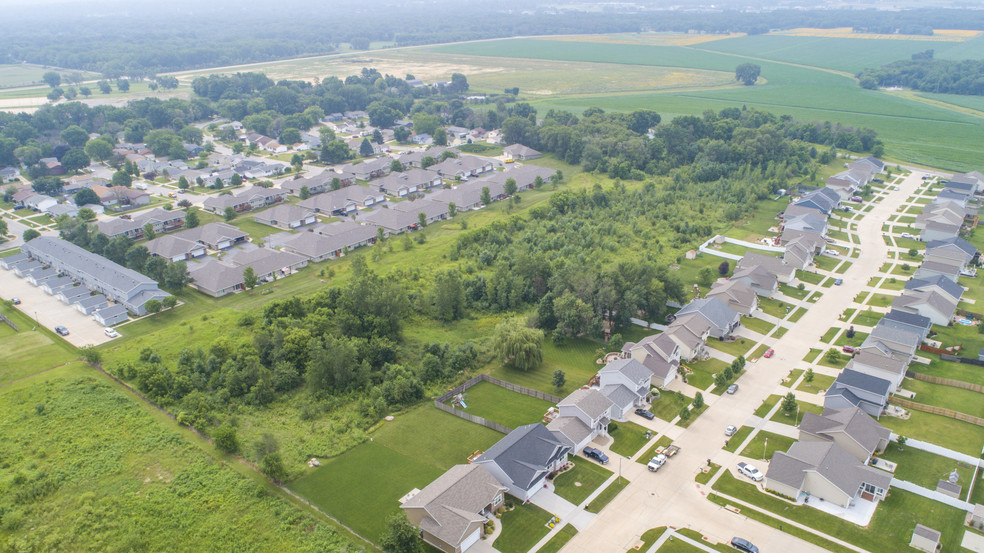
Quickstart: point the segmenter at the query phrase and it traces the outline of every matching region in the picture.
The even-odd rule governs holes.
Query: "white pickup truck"
[[[654,457],[650,460],[647,466],[649,471],[654,472],[658,471],[665,463],[668,457],[664,454],[660,453]]]

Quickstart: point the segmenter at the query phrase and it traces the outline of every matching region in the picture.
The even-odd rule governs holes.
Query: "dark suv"
[[[636,414],[648,420],[654,420],[654,414],[648,410],[640,408],[635,410],[635,414]]]
[[[735,537],[731,540],[731,544],[734,548],[747,553],[758,553],[759,549],[754,545],[748,541],[742,538]]]
[[[594,459],[602,464],[606,464],[609,462],[609,458],[601,451],[597,449],[589,447],[585,447],[583,450],[583,453],[586,457]]]

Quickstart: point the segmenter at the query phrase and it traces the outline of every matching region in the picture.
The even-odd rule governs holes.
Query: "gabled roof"
[[[786,453],[776,452],[769,466],[766,477],[800,489],[807,472],[814,472],[824,478],[849,497],[854,498],[862,484],[868,483],[885,490],[889,489],[892,477],[889,473],[863,465],[844,449],[832,442],[808,442],[800,441],[793,444]],[[801,477],[797,472],[803,473]]]
[[[823,416],[812,413],[805,414],[799,427],[800,433],[805,432],[832,441],[832,435],[839,433],[844,433],[868,451],[869,455],[876,451],[883,440],[888,440],[891,434],[890,430],[881,425],[861,409],[855,407],[843,409],[831,409],[825,410]]]
[[[621,350],[624,352],[630,352],[636,349],[641,348],[646,349],[647,352],[654,354],[665,359],[671,358],[680,346],[665,332],[657,334],[651,335],[644,338],[637,343],[626,342]]]
[[[889,327],[885,325],[876,324],[873,330],[869,336],[914,348],[917,348],[921,340],[920,336],[916,332],[903,330]]]
[[[204,246],[194,241],[190,240],[178,235],[162,235],[144,244],[151,254],[167,258],[172,258],[182,254],[189,254],[193,251],[198,250],[203,250]]]
[[[499,495],[508,489],[500,484],[492,474],[482,465],[464,464],[454,466],[404,503],[401,508],[423,508],[428,515],[421,520],[421,529],[447,543],[454,545],[460,544],[465,537],[465,533],[473,522],[480,522],[485,519],[478,514]]]
[[[199,241],[208,244],[216,244],[225,240],[232,241],[241,240],[249,235],[237,227],[220,222],[213,222],[193,228],[185,230],[176,235],[189,240]]]
[[[956,308],[956,304],[937,291],[929,290],[906,291],[903,295],[895,297],[892,302],[892,307],[917,307],[921,305],[927,305],[945,317],[952,317]]]
[[[572,416],[562,416],[554,418],[547,426],[547,429],[559,436],[562,442],[573,448],[591,435],[593,431],[580,418]]]
[[[609,363],[599,371],[599,374],[604,373],[619,373],[625,376],[631,382],[638,382],[644,379],[650,378],[650,371],[644,365],[632,358],[625,359],[617,359]]]
[[[726,329],[740,316],[719,298],[709,297],[711,298],[697,299],[692,301],[681,309],[677,314],[678,316],[693,313],[699,313],[718,328]]]
[[[760,265],[756,265],[748,267],[744,267],[735,271],[730,280],[744,279],[748,279],[755,287],[763,289],[771,290],[776,288],[778,281],[776,275]]]
[[[845,369],[858,370],[859,365],[877,368],[895,374],[904,375],[908,367],[908,363],[904,361],[895,358],[890,355],[882,355],[870,350],[865,350],[851,358]]]
[[[711,290],[706,295],[707,299],[716,297],[726,301],[733,302],[743,307],[751,308],[757,302],[757,295],[751,287],[741,280],[719,280],[712,284]]]
[[[787,275],[791,275],[795,272],[795,268],[777,257],[765,255],[753,252],[748,252],[742,259],[737,262],[737,269],[744,269],[759,266],[770,273],[778,276]]]
[[[269,209],[259,212],[254,215],[254,219],[258,222],[273,221],[282,222],[295,222],[300,221],[314,214],[313,211],[289,204],[281,204]]]
[[[601,394],[610,400],[616,406],[621,410],[623,410],[631,406],[639,397],[636,392],[621,384],[603,386],[600,390]]]
[[[891,384],[888,380],[873,376],[849,369],[845,369],[839,374],[831,388],[842,386],[854,389],[863,390],[867,392],[881,396],[887,396],[891,390]]]
[[[926,253],[928,253],[933,250],[938,249],[946,249],[959,251],[965,255],[967,260],[972,259],[977,252],[977,248],[962,238],[958,237],[953,237],[940,240],[934,240],[927,243]]]
[[[157,282],[131,269],[122,266],[94,253],[89,252],[76,245],[58,238],[40,236],[23,245],[21,249],[35,257],[39,255],[46,255],[58,260],[79,275],[85,275],[97,282],[101,282],[126,294],[141,287],[148,287],[157,288]]]
[[[425,198],[412,201],[399,202],[392,205],[391,209],[412,214],[416,216],[420,213],[424,213],[427,218],[437,217],[448,214],[448,204],[442,203]]]
[[[664,380],[677,369],[678,365],[676,362],[668,362],[660,356],[648,354],[642,362],[642,365],[648,369],[657,379]],[[669,329],[667,332],[671,332]]]
[[[892,309],[884,316],[882,320],[894,321],[915,327],[929,329],[932,325],[931,320],[927,317],[918,314],[905,312],[900,310]]]
[[[608,413],[612,405],[611,401],[596,389],[582,388],[573,392],[559,402],[557,407],[570,406],[577,407],[593,420],[603,416]]]
[[[907,281],[904,287],[905,290],[914,290],[927,289],[931,287],[937,287],[941,289],[953,298],[957,299],[961,298],[964,290],[961,286],[952,280],[942,275],[935,275],[935,276],[919,279],[914,278]]]
[[[553,433],[540,423],[535,423],[516,428],[486,451],[476,462],[494,462],[517,487],[526,490],[546,471],[548,465],[569,452],[571,447],[561,442]]]

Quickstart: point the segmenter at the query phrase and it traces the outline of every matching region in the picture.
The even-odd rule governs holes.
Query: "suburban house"
[[[643,365],[650,373],[650,385],[662,388],[670,384],[677,376],[681,358],[682,346],[674,337],[677,333],[679,341],[685,341],[689,336],[688,331],[680,325],[668,329],[662,333],[648,336],[644,338],[637,343],[627,342],[623,345],[622,352]],[[695,338],[702,348],[706,336]],[[708,330],[710,324],[704,323]],[[683,317],[688,320],[688,315]]]
[[[899,355],[900,358],[909,360],[913,357],[921,342],[921,335],[915,332],[898,328],[883,324],[879,322],[862,344],[862,348],[867,344],[876,342],[880,343],[889,350]]]
[[[282,202],[285,198],[287,192],[281,189],[259,187],[255,186],[242,191],[234,195],[222,195],[208,198],[203,203],[203,210],[221,214],[230,207],[237,212],[260,208]]]
[[[984,193],[984,174],[977,171],[970,171],[972,172],[955,174],[948,180],[951,182],[955,182],[970,183],[976,186],[975,193]]]
[[[360,190],[350,191],[346,188],[335,190],[311,197],[298,203],[298,207],[318,213],[342,215],[348,214],[357,210],[359,203],[349,198],[357,193],[365,190],[358,186]]]
[[[432,201],[439,202],[446,204],[455,203],[457,213],[481,208],[483,204],[481,200],[482,196],[482,180],[479,179],[463,183],[451,189],[440,190],[431,194],[429,197]]]
[[[423,213],[427,224],[447,219],[448,213],[448,204],[443,203],[424,198],[415,200],[396,203],[392,205],[391,209],[408,213],[413,215],[419,218],[419,214]]]
[[[177,235],[164,235],[151,240],[144,244],[151,255],[164,258],[171,262],[184,261],[205,255],[206,251],[205,246],[199,243]]]
[[[312,195],[320,194],[331,190],[332,173],[328,172],[316,176],[305,178],[296,178],[285,181],[279,187],[290,195],[300,195],[302,187],[307,187],[309,194]]]
[[[109,238],[124,235],[132,239],[143,238],[145,225],[150,224],[154,233],[162,233],[172,231],[184,226],[185,212],[181,211],[170,211],[159,208],[155,208],[133,215],[131,218],[124,216],[97,223],[97,228]]]
[[[97,227],[98,231],[104,234],[109,238],[113,238],[121,235],[131,239],[137,239],[143,236],[144,231],[141,225],[132,220],[116,217],[111,219],[97,222]]]
[[[854,355],[845,368],[871,376],[887,380],[892,384],[891,391],[895,392],[900,388],[908,367],[908,362],[903,359],[883,354],[872,347]]]
[[[552,432],[539,422],[517,428],[500,440],[473,463],[484,467],[500,482],[508,487],[510,493],[521,501],[528,501],[536,492],[545,487],[546,476],[565,465],[572,448],[561,441],[561,436]]]
[[[825,187],[829,188],[838,193],[842,201],[846,200],[855,195],[861,187],[857,179],[853,178],[847,173],[841,173],[828,178],[825,183]]]
[[[862,464],[850,453],[833,441],[799,441],[792,445],[787,452],[775,452],[769,464],[765,479],[765,487],[787,497],[796,498],[803,494],[846,508],[858,498],[870,501],[884,500],[893,478],[890,473]]]
[[[828,226],[827,217],[817,210],[810,209],[807,213],[803,213],[798,215],[786,215],[783,220],[782,227],[782,233],[780,237],[780,244],[784,245],[789,242],[801,237],[805,232],[813,235],[812,241],[820,243],[813,245],[814,253],[819,253],[822,249],[824,238],[828,230]]]
[[[924,278],[912,278],[905,283],[904,290],[909,291],[914,291],[929,290],[938,292],[942,294],[953,302],[959,303],[964,291],[962,287],[953,280],[941,275],[928,277]]]
[[[312,263],[341,257],[347,252],[362,246],[375,243],[376,239],[376,227],[350,222],[338,222],[323,226],[315,232],[302,232],[281,243],[281,248],[286,251],[307,257]]]
[[[664,333],[680,347],[679,354],[680,360],[689,361],[706,357],[707,353],[706,341],[710,334],[712,324],[699,314],[694,313],[689,315],[677,316]]]
[[[908,313],[918,314],[928,318],[935,324],[946,326],[953,318],[957,305],[942,294],[935,291],[906,291],[901,295],[893,298],[892,309]]]
[[[557,404],[558,414],[546,427],[565,444],[571,447],[571,453],[575,454],[580,451],[598,435],[607,435],[607,429],[612,416],[612,410],[618,408],[602,392],[593,388],[581,388],[571,393]]]
[[[812,246],[809,241],[801,238],[788,242],[785,246],[785,250],[782,257],[782,261],[798,270],[804,270],[808,267],[813,264],[814,252]]]
[[[761,266],[757,265],[746,268],[737,269],[728,280],[742,282],[754,291],[758,296],[771,297],[778,289],[778,280],[776,275],[770,272]]]
[[[385,174],[389,173],[392,162],[395,159],[388,156],[371,159],[367,159],[360,163],[351,164],[343,167],[343,171],[354,175],[356,179],[365,181],[384,176]]]
[[[473,464],[455,465],[423,489],[412,494],[401,506],[410,522],[419,528],[421,537],[425,542],[445,553],[463,553],[480,540],[486,520],[493,516],[504,502],[504,493],[508,490],[484,466]]]
[[[427,157],[431,157],[435,160],[439,160],[441,155],[449,148],[444,147],[435,146],[424,150],[416,150],[405,153],[397,159],[407,168],[412,167],[420,168],[423,159]]]
[[[206,256],[199,262],[189,263],[189,274],[193,279],[191,286],[208,295],[218,297],[244,289],[244,279],[243,272],[246,267],[251,267],[260,282],[267,282],[289,275],[306,266],[308,262],[307,258],[293,253],[277,251],[269,248],[256,248],[249,251],[242,251],[221,261]]]
[[[949,226],[944,228],[956,226],[958,230],[963,223],[968,214],[965,197],[957,201],[951,201],[941,200],[937,197],[938,202],[926,205],[921,213],[916,215],[916,218],[912,226],[918,229],[925,229],[929,223],[937,223]],[[943,239],[948,238],[945,236],[940,238]]]
[[[715,338],[724,339],[731,336],[740,324],[740,314],[730,308],[725,302],[718,298],[694,299],[677,312],[677,316],[692,314],[697,314],[704,318],[711,326],[709,335]]]
[[[360,220],[381,227],[387,235],[402,233],[417,229],[419,225],[419,221],[417,213],[394,209],[379,208],[360,216]]]
[[[917,333],[920,337],[922,341],[927,338],[933,323],[929,318],[915,313],[910,313],[900,310],[892,309],[877,323],[888,327]]]
[[[945,189],[955,193],[967,196],[973,196],[977,190],[977,185],[971,182],[967,182],[963,180],[951,179],[943,184]]]
[[[374,191],[393,196],[402,197],[424,191],[442,184],[441,176],[432,171],[414,168],[401,172],[395,172],[372,182],[371,187]]]
[[[885,379],[866,374],[850,369],[844,369],[826,392],[824,400],[824,409],[842,409],[857,407],[878,418],[888,404],[888,398],[894,389],[891,382]]]
[[[527,160],[538,159],[543,155],[538,151],[521,144],[514,144],[503,149],[505,157],[509,159],[526,161]]]
[[[872,175],[875,175],[884,172],[885,163],[873,156],[869,156],[852,162],[847,166],[850,168],[857,168],[868,167],[870,170]]]
[[[940,240],[935,240],[928,243],[924,255],[924,261],[931,261],[956,266],[959,272],[967,271],[969,264],[978,258],[979,253],[975,247],[962,238],[957,237]]]
[[[828,215],[839,205],[841,198],[837,192],[828,188],[821,188],[807,193],[801,196],[802,197],[791,205],[812,208],[820,211]]]
[[[825,410],[823,414],[806,413],[799,426],[799,441],[833,442],[849,453],[860,463],[867,464],[872,455],[883,452],[890,441],[891,431],[880,424],[862,410],[855,408]]]
[[[646,405],[652,380],[652,373],[640,362],[632,358],[626,359],[615,359],[598,372],[600,392],[613,403],[612,412],[612,418],[619,420],[625,420],[626,414],[635,409]]]
[[[735,269],[736,274],[743,269],[748,269],[757,266],[774,275],[780,283],[791,283],[795,278],[796,267],[789,264],[776,257],[753,252],[748,252],[741,260],[737,261]]]
[[[20,174],[20,170],[14,167],[8,166],[0,169],[0,183],[5,184],[17,181]]]
[[[23,206],[39,212],[43,212],[58,204],[58,200],[49,196],[42,194],[33,194],[23,201]]]
[[[238,244],[248,241],[249,234],[234,226],[219,222],[214,222],[197,227],[185,230],[175,235],[188,240],[200,243],[213,250],[222,250],[230,248]]]
[[[108,307],[108,300],[104,295],[100,294],[82,297],[73,302],[72,306],[81,313],[85,315],[92,315],[95,311]]]
[[[254,221],[263,224],[289,230],[296,229],[303,226],[318,223],[317,215],[312,211],[293,205],[285,204],[257,213],[254,217]]]
[[[316,227],[315,232],[326,236],[339,237],[343,239],[350,250],[359,247],[375,244],[378,236],[378,227],[371,224],[361,224],[351,221],[340,221]]]
[[[476,156],[463,155],[457,158],[449,158],[428,168],[429,170],[435,171],[443,177],[453,179],[457,177],[463,179],[479,175],[493,170],[493,162]]]
[[[706,298],[717,298],[724,302],[731,309],[743,315],[749,316],[757,309],[759,304],[756,292],[742,280],[728,280],[720,279],[711,285],[711,290],[706,294]]]
[[[74,281],[69,277],[63,276],[44,281],[44,283],[40,286],[43,291],[49,295],[55,295],[64,287],[74,286]]]
[[[953,265],[932,261],[924,261],[913,274],[912,278],[920,280],[931,279],[935,277],[943,277],[957,283],[960,276],[959,269]]]
[[[920,231],[920,240],[926,242],[937,240],[942,240],[958,236],[962,226],[962,221],[959,223],[939,222],[930,220],[925,223],[925,227]]]
[[[86,288],[101,293],[112,300],[122,304],[131,312],[140,315],[147,314],[145,304],[151,300],[161,300],[170,295],[159,289],[157,282],[143,275],[66,241],[57,238],[42,236],[25,243],[21,248],[23,253],[59,272],[67,275],[84,285],[78,288]]]
[[[243,269],[225,264],[210,257],[204,257],[201,262],[189,263],[189,274],[193,280],[190,286],[207,295],[214,297],[219,297],[245,289],[243,274]]]

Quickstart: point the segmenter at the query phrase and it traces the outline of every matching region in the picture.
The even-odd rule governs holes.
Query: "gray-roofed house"
[[[281,205],[265,210],[254,215],[254,221],[263,224],[289,230],[296,229],[303,226],[315,224],[318,220],[315,213],[307,209],[292,205],[286,204]]]
[[[152,299],[161,300],[169,295],[158,287],[157,282],[137,272],[121,266],[101,256],[94,254],[61,239],[41,236],[24,244],[21,249],[33,257],[90,288],[123,305],[130,311],[138,315],[146,314],[145,303]]]
[[[414,230],[419,226],[419,222],[417,214],[401,210],[389,209],[384,207],[372,211],[361,216],[360,220],[370,223],[379,227],[383,228],[386,235],[398,234],[412,230]]]
[[[882,354],[873,348],[866,348],[852,357],[845,368],[889,381],[892,385],[891,391],[899,390],[909,364],[905,360]]]
[[[945,277],[957,284],[960,274],[958,268],[952,265],[933,261],[924,261],[913,274],[912,278],[920,280],[932,279],[939,276]]]
[[[368,180],[381,177],[389,172],[394,158],[387,156],[383,156],[378,158],[364,160],[363,162],[347,165],[343,167],[343,171],[349,172],[355,175],[358,180]]]
[[[457,158],[449,158],[428,168],[446,178],[453,178],[457,177],[466,178],[480,175],[493,170],[493,162],[476,156],[464,155]]]
[[[581,388],[571,393],[557,404],[558,410],[558,416],[551,421],[547,428],[553,432],[567,445],[572,448],[572,453],[577,453],[598,435],[607,435],[607,428],[616,407],[612,400],[600,391],[592,388]]]
[[[219,297],[245,289],[244,284],[243,268],[229,265],[218,261],[211,257],[205,257],[199,262],[189,263],[189,276],[193,279],[190,286],[207,295],[214,297]]]
[[[39,268],[24,277],[29,283],[35,286],[40,286],[46,281],[57,277],[59,272],[52,268]]]
[[[126,308],[119,304],[114,304],[96,311],[92,316],[94,320],[95,320],[104,326],[112,326],[123,322],[128,319]]]
[[[942,294],[935,291],[906,291],[901,295],[893,298],[892,309],[909,313],[919,314],[930,319],[934,323],[945,327],[953,318],[957,305]]]
[[[20,278],[24,278],[30,275],[31,272],[43,268],[44,264],[40,261],[36,259],[32,259],[16,264],[13,268],[14,274]]]
[[[125,236],[131,239],[139,239],[143,234],[143,226],[135,221],[128,218],[119,217],[110,219],[105,221],[98,221],[97,226],[98,230],[109,238],[113,238],[117,236]]]
[[[915,313],[908,313],[900,310],[892,309],[880,320],[878,324],[918,333],[923,341],[927,338],[933,323],[929,318]]]
[[[171,211],[159,208],[154,208],[149,210],[133,215],[132,221],[140,226],[141,234],[145,225],[150,224],[154,233],[162,233],[176,230],[184,225],[186,212],[180,211]]]
[[[920,334],[910,331],[879,324],[877,324],[862,345],[871,342],[878,342],[882,344],[905,359],[911,359],[915,352],[918,348],[921,341]]]
[[[823,414],[805,413],[799,427],[799,441],[833,442],[849,453],[860,463],[866,464],[874,454],[883,452],[890,441],[891,431],[879,423],[861,409],[855,408],[825,410]]]
[[[63,287],[74,286],[74,281],[69,277],[63,276],[47,280],[40,286],[42,290],[49,295],[56,295]]]
[[[302,232],[288,239],[280,245],[283,250],[307,257],[312,263],[341,257],[348,251],[360,246],[375,242],[376,236],[374,228],[369,226],[351,223],[352,227],[348,230],[334,234],[329,234],[310,232]]]
[[[844,369],[826,392],[824,402],[824,409],[843,409],[853,407],[860,408],[870,415],[878,417],[884,410],[888,403],[888,398],[892,391],[892,383],[885,379],[869,375],[850,369]]]
[[[670,338],[680,346],[680,359],[688,361],[705,357],[707,353],[706,341],[709,336],[712,326],[705,318],[696,313],[688,315],[677,316],[665,332]]]
[[[841,200],[840,195],[832,189],[826,188],[821,188],[805,194],[797,201],[793,205],[815,209],[819,210],[825,214],[829,214],[837,207]]]
[[[183,261],[206,255],[206,249],[204,245],[196,241],[190,240],[178,235],[163,235],[147,242],[144,245],[151,255],[164,258],[171,262]]]
[[[331,181],[334,174],[329,172],[314,176],[305,178],[296,178],[285,181],[280,185],[281,189],[286,191],[291,195],[300,195],[302,188],[307,187],[309,195],[313,195],[320,194],[331,190]]]
[[[935,553],[940,550],[941,533],[921,524],[916,524],[913,531],[909,546],[927,553]]]
[[[448,204],[424,198],[415,200],[396,203],[392,206],[392,209],[409,213],[419,218],[419,214],[423,213],[428,224],[447,219],[449,211]]]
[[[62,288],[58,293],[57,297],[59,300],[68,305],[72,304],[82,297],[91,295],[92,291],[86,287],[81,285],[76,286]]]
[[[962,297],[964,291],[962,287],[954,281],[944,276],[938,275],[937,276],[929,277],[922,279],[912,278],[905,283],[904,290],[934,290],[950,298],[950,301],[959,302]]]
[[[962,238],[958,237],[953,237],[941,240],[935,240],[927,243],[926,249],[924,253],[924,261],[933,261],[956,266],[959,271],[965,271],[970,263],[978,256],[978,249]]]
[[[514,144],[503,149],[505,156],[514,160],[523,160],[521,161],[536,159],[542,157],[542,154],[536,150],[520,144]]]
[[[766,473],[765,487],[788,497],[797,498],[803,494],[846,508],[858,499],[877,502],[885,498],[893,477],[890,473],[864,465],[848,452],[834,442],[800,441],[793,444],[787,452],[775,452]]]
[[[784,262],[777,257],[752,252],[748,252],[741,260],[737,261],[735,271],[737,274],[740,270],[748,269],[758,266],[764,270],[776,276],[779,283],[791,283],[795,278],[796,267]]]
[[[756,265],[746,268],[737,269],[730,278],[729,280],[743,282],[753,290],[758,296],[771,297],[778,289],[778,279],[776,275],[770,272],[761,266]]]
[[[504,493],[509,490],[499,482],[486,467],[474,464],[455,465],[424,488],[411,496],[401,506],[410,522],[419,528],[422,540],[445,553],[463,553],[481,539],[485,522],[490,519],[504,502]]]
[[[108,307],[108,302],[106,297],[101,294],[92,295],[92,296],[83,297],[76,300],[72,305],[78,311],[85,315],[91,315],[96,311]]]
[[[326,192],[320,195],[311,197],[300,202],[298,206],[302,208],[312,210],[317,213],[344,215],[354,212],[358,209],[359,203],[349,197],[354,194],[347,188],[343,188],[337,190]]]
[[[632,410],[646,405],[652,380],[652,373],[640,362],[632,358],[613,360],[598,372],[600,391],[614,404],[612,410],[612,417],[618,420],[625,420],[626,414]]]
[[[740,324],[740,315],[719,298],[705,298],[693,300],[677,312],[677,316],[695,313],[706,319],[711,326],[709,336],[716,338],[723,339],[731,336]]]
[[[206,199],[203,203],[203,210],[222,214],[226,208],[231,208],[237,212],[265,207],[283,201],[287,194],[285,190],[274,188],[266,188],[255,186],[230,196],[226,195],[214,196]]]
[[[958,236],[962,227],[962,223],[937,222],[937,221],[930,220],[925,223],[925,227],[920,231],[920,240],[926,242],[937,240],[942,240],[952,238]]]
[[[977,190],[976,184],[960,179],[949,179],[944,185],[944,189],[967,196],[973,196]]]
[[[650,373],[650,385],[662,388],[668,386],[677,376],[684,346],[680,344],[692,336],[682,324],[691,320],[698,321],[707,329],[711,326],[698,315],[685,316],[673,322],[677,326],[672,326],[662,333],[648,336],[636,343],[628,342],[623,345],[622,351],[643,365]],[[702,337],[694,337],[697,343],[703,346],[706,335]]]
[[[12,270],[19,264],[31,261],[29,254],[23,252],[8,256],[0,259],[0,268],[7,270]]]
[[[204,245],[213,250],[223,250],[234,246],[248,240],[249,234],[234,226],[219,222],[214,222],[183,231],[176,235],[187,240],[195,241]]]
[[[442,184],[441,176],[434,171],[412,168],[402,172],[394,172],[371,183],[371,188],[378,192],[392,196],[403,197],[424,191]]]
[[[529,501],[535,493],[545,487],[546,476],[566,464],[571,447],[562,442],[558,436],[539,423],[535,423],[516,428],[485,452],[474,464],[485,466],[499,482],[508,487],[510,493],[521,501]]]
[[[743,315],[749,316],[757,309],[759,304],[756,292],[742,280],[719,280],[712,284],[711,290],[706,294],[706,298],[718,298],[726,303],[729,308]]]

